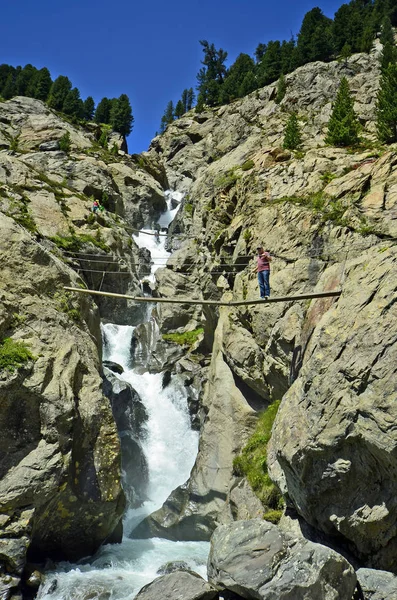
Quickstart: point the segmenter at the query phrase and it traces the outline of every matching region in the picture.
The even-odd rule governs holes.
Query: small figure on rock
[[[258,280],[260,292],[260,297],[267,300],[270,296],[270,263],[272,259],[269,252],[265,251],[263,247],[257,247],[257,268]]]
[[[100,208],[100,205],[98,200],[96,198],[93,202],[92,211],[95,215],[97,213]]]

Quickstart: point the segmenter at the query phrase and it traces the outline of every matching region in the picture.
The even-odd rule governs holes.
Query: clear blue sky
[[[0,62],[15,65],[30,63],[39,68],[47,66],[53,78],[60,74],[67,75],[79,89],[83,98],[91,94],[97,103],[103,96],[112,97],[127,93],[131,101],[135,122],[134,129],[129,139],[129,152],[145,151],[159,126],[161,117],[169,100],[177,101],[185,87],[195,87],[202,54],[199,39],[205,39],[227,51],[229,65],[241,51],[252,55],[258,43],[276,39],[290,39],[291,33],[297,35],[304,13],[318,5],[327,16],[331,17],[344,0],[271,0],[193,0],[189,2],[178,0],[35,0],[0,0]]]

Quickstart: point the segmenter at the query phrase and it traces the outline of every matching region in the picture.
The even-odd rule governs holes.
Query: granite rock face
[[[231,525],[218,527],[212,536],[210,553],[208,561],[208,572],[209,582],[220,590],[226,589],[236,593],[247,600],[290,600],[321,600],[351,599],[356,585],[356,576],[353,568],[343,557],[327,547],[309,541],[302,538],[298,540],[284,534],[274,525],[258,520],[237,521]]]
[[[0,375],[0,404],[1,442],[0,481],[1,563],[10,575],[20,577],[28,547],[34,556],[63,556],[71,559],[94,552],[115,529],[123,513],[125,500],[120,481],[120,443],[109,402],[103,395],[101,378],[99,374],[99,316],[95,305],[86,297],[72,298],[62,291],[63,285],[77,285],[78,276],[31,237],[23,228],[3,214],[0,220],[0,255],[2,264],[0,324],[0,337],[2,344],[7,337],[29,348],[32,357],[13,367],[4,362]]]
[[[364,568],[362,568],[357,571],[357,578],[364,595],[364,600],[397,600],[397,577],[389,572]]]

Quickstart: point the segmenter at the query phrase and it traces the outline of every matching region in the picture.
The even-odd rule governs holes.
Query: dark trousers
[[[260,291],[260,297],[263,298],[266,296],[270,296],[270,285],[269,281],[270,277],[270,270],[266,270],[258,272],[258,279]]]

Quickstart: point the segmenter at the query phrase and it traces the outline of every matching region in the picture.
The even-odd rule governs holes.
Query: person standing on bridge
[[[260,297],[267,300],[270,296],[270,263],[272,259],[269,252],[265,251],[262,246],[257,247],[257,270],[258,280],[260,292]]]

